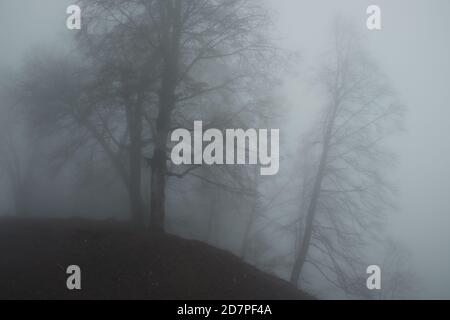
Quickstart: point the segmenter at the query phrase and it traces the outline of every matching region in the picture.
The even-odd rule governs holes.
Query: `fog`
[[[446,194],[450,186],[450,171],[446,165],[450,160],[450,146],[446,141],[450,131],[447,121],[450,112],[446,106],[450,96],[448,85],[450,78],[450,44],[446,35],[450,27],[447,16],[450,11],[450,4],[445,1],[395,1],[376,1],[383,11],[383,30],[379,32],[365,32],[372,49],[409,109],[404,132],[395,139],[395,148],[399,158],[399,165],[393,173],[398,183],[401,196],[398,212],[391,216],[390,231],[397,237],[403,240],[413,252],[415,265],[426,289],[420,293],[420,297],[429,298],[449,298],[449,283],[447,273],[450,268],[450,254],[446,249],[450,243],[450,204]],[[285,45],[300,51],[306,65],[317,56],[326,37],[330,19],[337,13],[352,17],[359,22],[361,29],[365,28],[364,10],[374,1],[284,1],[275,1],[273,7],[279,11],[277,22],[282,33]],[[301,93],[293,83],[288,85],[287,92],[295,104]],[[308,109],[307,103],[301,102],[301,108]]]
[[[448,194],[450,187],[450,143],[449,109],[450,93],[450,44],[448,34],[450,27],[450,3],[446,0],[398,0],[394,1],[326,0],[307,1],[301,0],[266,0],[274,21],[270,31],[279,47],[297,57],[289,62],[291,72],[280,71],[282,83],[275,93],[275,102],[283,111],[283,116],[273,122],[275,126],[281,126],[280,175],[272,180],[263,177],[263,189],[268,198],[283,184],[283,180],[299,162],[291,157],[301,154],[301,142],[317,119],[317,112],[323,104],[312,84],[316,67],[320,65],[329,42],[333,19],[338,16],[348,19],[366,41],[367,49],[389,80],[399,99],[406,107],[403,130],[388,137],[386,144],[396,156],[395,165],[387,167],[386,173],[398,192],[395,198],[396,207],[387,211],[387,237],[397,240],[411,252],[410,268],[415,272],[414,288],[407,296],[419,299],[450,299],[450,198]],[[72,38],[74,32],[66,29],[66,8],[72,1],[50,0],[38,1],[26,0],[0,0],[0,70],[8,77],[21,69],[26,58],[42,50],[73,52],[77,48]],[[243,204],[235,212],[230,203],[239,202],[223,191],[211,191],[211,187],[198,185],[192,180],[182,180],[168,185],[166,204],[172,222],[167,227],[168,231],[187,237],[196,238],[239,254],[241,232],[233,227],[239,213],[250,201],[242,200]],[[49,177],[48,170],[38,171],[32,203],[34,215],[68,216],[79,215],[88,218],[104,218],[127,219],[127,195],[122,195],[121,187],[112,182],[109,191],[118,196],[110,197],[102,185],[87,184],[74,197],[73,180],[79,175],[76,163],[69,163],[59,170],[55,177]],[[317,275],[311,275],[304,288],[324,298],[345,297]],[[202,222],[207,211],[220,212],[212,204],[204,203],[205,197],[218,197],[215,205],[235,213],[217,218],[214,228],[204,237]],[[382,31],[369,31],[366,27],[366,8],[372,4],[380,5],[382,15]],[[259,254],[253,246],[254,250],[247,259],[250,263],[288,279],[289,267],[279,266],[271,269],[259,260],[272,254]],[[8,183],[1,182],[0,213],[11,214],[12,203]],[[267,235],[273,243],[273,251],[289,252],[291,237]],[[265,214],[283,220],[285,215],[298,210],[288,198],[289,206],[281,206]],[[144,198],[150,197],[149,172],[143,171]],[[371,264],[380,264],[377,251],[369,246],[367,254]],[[301,191],[294,187],[282,193],[289,198],[295,198]],[[9,117],[3,107],[0,112],[2,122]],[[22,138],[26,140],[26,133],[18,133],[18,141]],[[43,151],[52,147],[44,142]],[[210,190],[203,193],[201,187]]]

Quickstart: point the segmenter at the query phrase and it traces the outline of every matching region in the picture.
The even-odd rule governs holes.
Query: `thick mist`
[[[446,165],[449,161],[450,153],[446,137],[450,135],[450,130],[446,120],[449,112],[445,106],[450,97],[446,86],[450,78],[450,45],[446,35],[450,27],[447,17],[450,7],[446,1],[429,1],[376,1],[383,11],[383,29],[378,32],[364,31],[373,53],[394,85],[408,109],[404,131],[393,139],[392,146],[398,156],[398,163],[392,173],[398,184],[400,199],[398,210],[390,216],[390,229],[393,236],[402,240],[413,253],[413,262],[424,289],[417,293],[417,297],[430,298],[449,298],[449,284],[446,273],[450,268],[450,256],[445,248],[450,244],[449,228],[450,224],[449,210],[450,204],[445,194],[449,187],[450,172]],[[330,20],[337,13],[354,18],[354,23],[359,23],[362,31],[365,27],[364,12],[371,1],[278,1],[273,4],[274,8],[278,8],[278,24],[282,32],[285,45],[300,51],[304,59],[302,66],[312,64],[322,50]],[[307,112],[314,104],[304,100],[310,88],[300,87],[293,83],[287,83],[286,91],[296,109]],[[301,117],[300,121],[306,122],[310,121]],[[302,71],[308,72],[308,67]]]
[[[288,279],[292,262],[292,244],[298,234],[290,229],[298,220],[296,216],[304,205],[298,202],[302,192],[301,181],[312,168],[310,163],[296,158],[305,154],[303,142],[310,137],[325,101],[315,86],[315,76],[328,47],[333,20],[338,16],[348,19],[367,44],[366,49],[378,64],[405,108],[403,128],[385,140],[388,148],[396,157],[394,164],[383,169],[398,192],[395,197],[395,206],[388,210],[386,237],[399,242],[411,255],[407,265],[414,273],[414,288],[406,297],[422,299],[450,299],[450,252],[450,200],[447,194],[450,189],[450,145],[447,140],[450,135],[448,102],[450,98],[450,43],[448,39],[450,4],[447,0],[424,0],[370,1],[348,0],[342,1],[266,0],[274,22],[270,29],[275,42],[289,57],[288,68],[278,68],[277,73],[281,84],[271,98],[272,105],[279,109],[269,124],[281,129],[280,174],[274,179],[257,177],[251,172],[213,172],[200,168],[201,181],[197,176],[180,179],[171,177],[167,187],[166,206],[168,214],[167,230],[184,237],[197,239],[231,251],[262,269]],[[18,149],[19,163],[33,168],[27,192],[28,210],[34,215],[61,217],[81,216],[85,218],[125,220],[129,218],[127,194],[101,153],[96,163],[88,168],[85,163],[91,157],[89,146],[77,153],[70,162],[63,164],[50,161],[54,146],[65,140],[63,136],[57,136],[43,142],[35,140],[25,121],[11,116],[9,97],[0,97],[0,132],[14,130],[13,138]],[[7,87],[15,83],[17,74],[28,57],[47,50],[70,55],[78,50],[71,31],[65,28],[67,1],[1,0],[0,5],[0,83]],[[308,270],[309,279],[303,287],[323,298],[341,298],[346,296],[318,274]],[[5,172],[0,170],[0,214],[13,215],[14,204]],[[382,11],[382,31],[369,31],[366,27],[366,8],[373,3],[379,5]],[[146,212],[150,207],[150,168],[144,165],[142,176],[143,201]],[[368,246],[365,253],[371,264],[382,264],[378,249]],[[244,191],[260,189],[262,204],[252,203],[253,195],[247,196]],[[215,121],[216,114],[209,115],[192,105],[192,120],[200,114]],[[207,73],[211,80],[227,66],[220,66]],[[241,238],[253,237],[253,241],[242,243]],[[243,177],[247,178],[240,186],[236,177]],[[246,228],[247,221],[254,221],[253,227]],[[249,116],[236,123],[254,120]],[[272,118],[268,111],[262,118]],[[253,90],[261,93],[262,85]],[[144,150],[144,158],[150,152]]]

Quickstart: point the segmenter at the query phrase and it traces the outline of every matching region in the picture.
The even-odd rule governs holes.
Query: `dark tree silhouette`
[[[151,130],[152,149],[150,162],[151,168],[151,220],[150,225],[154,231],[164,231],[166,187],[167,176],[183,176],[193,170],[189,167],[185,173],[173,173],[169,171],[167,152],[169,134],[177,125],[176,119],[184,119],[192,117],[192,111],[186,115],[185,110],[200,105],[205,109],[210,101],[227,99],[232,103],[231,95],[252,85],[252,82],[267,80],[266,68],[261,66],[268,65],[275,51],[264,31],[269,21],[268,16],[259,2],[250,0],[213,1],[197,0],[189,1],[175,0],[163,1],[159,0],[141,1],[121,0],[113,1],[95,0],[82,2],[85,12],[84,33],[97,36],[98,30],[108,30],[113,26],[121,26],[132,39],[138,39],[139,43],[146,48],[143,53],[148,64],[157,65],[156,77],[157,85],[154,95],[154,113],[147,116]],[[99,20],[104,27],[99,29]],[[222,116],[222,122],[228,118]]]

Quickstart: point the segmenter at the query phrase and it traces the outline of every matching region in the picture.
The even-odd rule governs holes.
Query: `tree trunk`
[[[218,210],[217,206],[218,200],[217,194],[213,189],[212,193],[210,193],[208,197],[209,201],[209,208],[207,220],[207,228],[206,233],[205,242],[212,245],[214,244],[214,240],[213,238],[216,220],[216,215],[218,214]],[[210,190],[205,190],[206,193]],[[216,239],[217,241],[217,236]]]
[[[163,66],[162,81],[159,96],[158,116],[156,122],[156,131],[155,144],[152,161],[151,192],[151,206],[150,228],[153,232],[160,233],[164,233],[165,207],[165,196],[167,169],[167,161],[166,152],[168,136],[171,129],[172,113],[176,104],[176,90],[179,78],[179,45],[181,33],[181,4],[180,0],[176,0],[173,4],[168,1],[164,1],[162,13],[163,15],[163,22],[161,40],[161,48],[164,59]]]
[[[253,226],[255,219],[258,214],[259,207],[258,184],[259,166],[255,166],[252,177],[252,185],[251,187],[255,194],[254,198],[251,201],[251,205],[249,217],[244,233],[241,249],[241,258],[244,259],[246,257],[251,236]]]
[[[142,120],[143,116],[142,111],[142,100],[140,95],[135,103],[131,103],[130,99],[126,99],[128,105],[127,112],[127,118],[130,143],[128,151],[128,155],[129,177],[128,181],[129,203],[133,223],[137,226],[143,227],[145,223],[144,218],[144,207],[141,188],[142,172]]]
[[[151,208],[150,227],[153,232],[160,233],[164,232],[165,208],[165,197],[166,175],[167,170],[165,149],[163,150],[159,149],[155,149],[153,157],[151,175]]]
[[[151,206],[150,228],[155,232],[164,232],[165,206],[165,193],[167,169],[167,157],[166,152],[167,144],[171,123],[171,115],[175,105],[176,74],[172,67],[168,67],[167,73],[164,77],[159,99],[159,112],[156,124],[156,135],[154,151],[151,166]]]
[[[256,214],[256,209],[252,209],[250,213],[249,220],[246,225],[242,242],[241,251],[240,255],[242,259],[245,259],[247,255],[248,247],[249,245],[252,228],[254,222],[254,218]]]
[[[312,236],[315,215],[325,173],[333,130],[338,107],[338,103],[335,103],[332,108],[330,118],[328,119],[326,131],[324,136],[324,140],[318,171],[315,179],[306,217],[304,234],[302,240],[300,249],[295,260],[290,279],[291,283],[297,286],[309,249]]]
[[[246,258],[250,241],[251,239],[252,230],[255,220],[256,217],[258,213],[259,204],[258,197],[254,197],[256,198],[253,201],[252,208],[251,208],[249,217],[244,233],[241,249],[241,258],[244,259]]]
[[[138,226],[142,226],[145,224],[144,217],[144,207],[142,198],[141,187],[141,154],[140,150],[131,150],[130,159],[130,177],[128,190],[129,192],[129,199],[130,209],[132,217],[133,223]],[[133,147],[130,148],[133,149]]]

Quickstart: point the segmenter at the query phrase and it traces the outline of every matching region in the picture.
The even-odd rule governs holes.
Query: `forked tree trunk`
[[[177,80],[177,74],[175,66],[167,65],[165,75],[163,79],[162,87],[159,96],[159,112],[156,124],[156,134],[155,145],[151,165],[151,204],[150,206],[151,210],[150,227],[153,232],[164,232],[165,208],[165,195],[167,172],[167,157],[166,152],[167,144],[171,123],[171,115],[175,105],[175,92]]]
[[[151,164],[152,168],[151,185],[151,206],[150,228],[153,232],[160,233],[164,233],[165,209],[165,198],[167,171],[167,159],[166,152],[168,136],[171,129],[172,113],[175,108],[176,100],[176,90],[179,79],[179,45],[181,33],[181,1],[177,0],[173,3],[168,1],[164,1],[162,7],[163,22],[162,27],[161,44],[161,48],[164,59],[163,64],[162,82],[159,94],[158,116],[156,122],[156,131],[154,151]]]
[[[151,210],[150,227],[153,232],[164,232],[165,208],[165,195],[167,172],[167,157],[166,152],[171,123],[171,118],[172,112],[175,106],[175,92],[177,80],[177,74],[174,66],[168,66],[165,75],[160,93],[159,112],[156,124],[156,130],[157,130],[153,155],[151,163]]]

